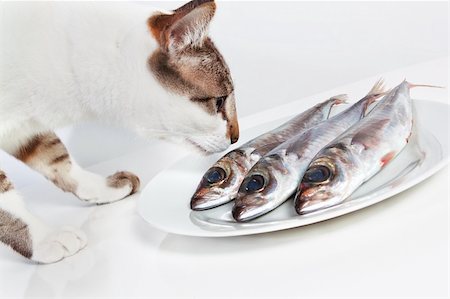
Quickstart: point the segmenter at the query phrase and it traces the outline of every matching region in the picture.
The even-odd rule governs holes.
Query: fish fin
[[[370,96],[370,97],[382,95],[386,93],[385,87],[384,80],[383,78],[378,79],[376,82],[366,96]]]
[[[377,99],[386,94],[390,90],[385,90],[384,82],[384,78],[380,78],[373,86],[372,88],[364,98],[366,99],[366,100],[364,108],[364,116],[367,115],[367,110],[371,104],[375,102]]]
[[[371,128],[370,132],[367,130],[356,133],[351,140],[350,144],[353,145],[357,144],[361,144],[364,148],[365,149],[367,149],[377,144],[378,143],[377,138],[373,133],[373,131],[379,131],[389,124],[389,119],[383,119],[371,124]]]
[[[328,101],[329,102],[331,102],[331,107],[335,105],[346,104],[348,103],[348,95],[346,94],[342,94],[331,97]],[[329,118],[331,113],[331,108],[328,113],[327,119]]]
[[[334,100],[333,104],[332,105],[348,104],[348,95],[346,94],[339,94],[341,95],[337,95],[330,98],[330,100]]]

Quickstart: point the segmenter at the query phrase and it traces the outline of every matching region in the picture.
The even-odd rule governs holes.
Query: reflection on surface
[[[92,207],[89,215],[80,227],[88,235],[88,245],[80,252],[57,263],[46,265],[35,265],[35,270],[30,279],[24,293],[25,297],[48,297],[57,298],[63,296],[91,296],[98,295],[102,296],[115,280],[113,274],[121,271],[115,268],[128,261],[131,263],[133,259],[133,252],[140,250],[145,250],[149,247],[155,249],[163,234],[147,226],[136,213],[136,196],[112,204]],[[128,245],[141,243],[145,243],[138,248]]]
[[[65,294],[70,294],[74,296],[81,295],[77,292],[83,289],[83,293],[90,290],[100,289],[107,286],[108,281],[103,278],[108,277],[109,267],[110,262],[104,254],[107,249],[102,243],[106,242],[113,232],[111,224],[111,220],[127,213],[127,208],[134,204],[128,200],[113,204],[95,207],[90,207],[91,211],[85,222],[81,225],[81,229],[88,235],[88,245],[80,252],[57,263],[46,265],[38,265],[30,279],[28,286],[25,292],[25,297],[33,297],[37,296],[58,298]]]
[[[27,289],[25,291],[24,297],[52,297],[56,298],[61,296],[68,291],[71,293],[79,287],[84,287],[89,286],[90,279],[96,280],[93,273],[93,268],[98,266],[98,258],[92,250],[88,247],[87,247],[75,255],[61,262],[48,265],[37,265],[34,273],[30,279]]]

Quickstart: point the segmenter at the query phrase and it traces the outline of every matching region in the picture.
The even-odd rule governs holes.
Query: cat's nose
[[[239,138],[239,125],[237,115],[235,109],[236,108],[232,108],[230,113],[227,114],[228,121],[227,122],[227,137],[229,137],[231,142],[231,144],[233,144],[237,142]]]
[[[237,142],[239,138],[237,137],[232,137],[231,140],[231,144],[233,144]]]
[[[239,127],[236,121],[236,124],[234,124],[230,125],[230,136],[231,144],[233,144],[237,142],[239,138]]]

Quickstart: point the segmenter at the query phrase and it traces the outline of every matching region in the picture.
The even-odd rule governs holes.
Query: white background
[[[184,237],[168,234],[148,226],[135,212],[135,197],[113,205],[98,207],[87,207],[69,194],[65,194],[9,157],[0,154],[1,166],[27,198],[30,208],[49,223],[81,226],[88,236],[90,243],[80,254],[55,265],[45,266],[31,265],[5,248],[0,248],[0,296],[27,297],[93,296],[198,297],[287,297],[444,297],[448,295],[448,167],[420,185],[385,202],[351,215],[304,228],[254,236],[217,239]],[[243,126],[251,126],[252,115],[271,117],[282,110],[281,105],[327,91],[351,92],[342,87],[353,82],[384,75],[389,79],[423,80],[417,83],[448,85],[448,4],[419,2],[321,2],[219,2],[217,13],[211,27],[211,35],[231,68],[236,87],[238,110]],[[66,128],[60,131],[71,152],[81,164],[106,175],[118,169],[135,170],[144,183],[183,154],[179,147],[158,141],[139,140],[131,133],[90,124],[84,124],[74,128]],[[433,100],[448,101],[448,91],[421,91],[412,94]],[[182,2],[135,3],[169,9],[177,7]],[[409,204],[424,212],[405,216],[405,207]]]

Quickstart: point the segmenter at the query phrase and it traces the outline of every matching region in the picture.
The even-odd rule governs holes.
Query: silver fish
[[[298,214],[305,214],[335,205],[342,202],[362,184],[373,176],[400,153],[407,143],[411,136],[413,124],[413,113],[410,92],[412,85],[405,81],[385,95],[365,118],[352,128],[335,139],[318,153],[307,170],[295,197],[295,207]]]
[[[249,141],[238,148],[229,152],[216,162],[204,175],[191,199],[190,205],[193,210],[203,210],[213,208],[228,202],[234,199],[245,175],[250,168],[264,155],[272,149],[300,132],[302,132],[328,118],[333,105],[345,103],[345,95],[338,95],[316,105],[298,115],[282,125]]]
[[[240,222],[251,220],[273,210],[294,194],[309,164],[317,153],[321,149],[336,137],[358,122],[365,114],[369,105],[383,94],[383,85],[381,80],[376,83],[368,94],[359,101],[344,111],[325,121],[290,139],[272,150],[265,156],[259,160],[247,174],[239,190],[232,212],[234,219]]]

